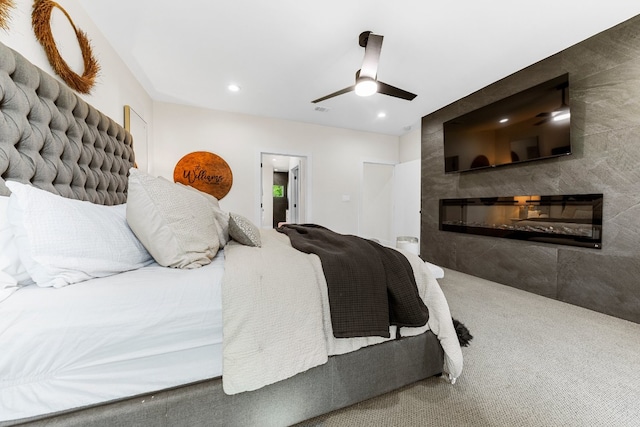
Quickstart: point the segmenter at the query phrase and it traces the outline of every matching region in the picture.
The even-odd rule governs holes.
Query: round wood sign
[[[200,151],[188,154],[179,160],[174,169],[174,182],[178,182],[195,188],[211,195],[221,200],[230,191],[233,181],[232,171],[226,161],[217,155],[209,152]]]

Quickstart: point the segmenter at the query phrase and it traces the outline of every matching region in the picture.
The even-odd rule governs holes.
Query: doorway
[[[273,228],[277,228],[279,223],[289,222],[290,212],[290,206],[288,194],[289,186],[289,174],[286,172],[273,171],[273,186],[272,193],[273,205],[272,224]]]
[[[276,228],[280,222],[297,223],[305,223],[308,211],[307,194],[307,158],[303,156],[268,153],[262,152],[261,157],[261,197],[260,204],[261,228]]]

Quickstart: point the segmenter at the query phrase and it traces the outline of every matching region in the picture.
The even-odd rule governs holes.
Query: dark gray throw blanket
[[[293,247],[302,252],[315,254],[320,258],[327,284],[333,333],[336,338],[346,338],[362,336],[379,336],[389,338],[389,325],[416,327],[425,325],[429,317],[428,310],[419,295],[412,267],[404,255],[394,249],[385,247],[373,241],[351,235],[339,234],[316,224],[285,224],[276,230],[288,236]]]

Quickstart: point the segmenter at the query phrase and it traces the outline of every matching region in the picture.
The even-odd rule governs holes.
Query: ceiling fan
[[[369,96],[377,93],[412,101],[417,95],[377,80],[377,72],[383,38],[382,35],[373,34],[370,30],[360,33],[359,40],[359,45],[365,48],[365,53],[361,69],[356,72],[355,79],[355,84],[346,88],[340,90],[312,101],[312,103],[317,103],[339,95],[353,91],[360,96]]]

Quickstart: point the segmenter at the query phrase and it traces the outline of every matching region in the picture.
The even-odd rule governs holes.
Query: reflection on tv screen
[[[535,160],[571,154],[569,85],[568,74],[563,75],[451,120],[444,123],[444,156],[446,173],[467,171]]]

